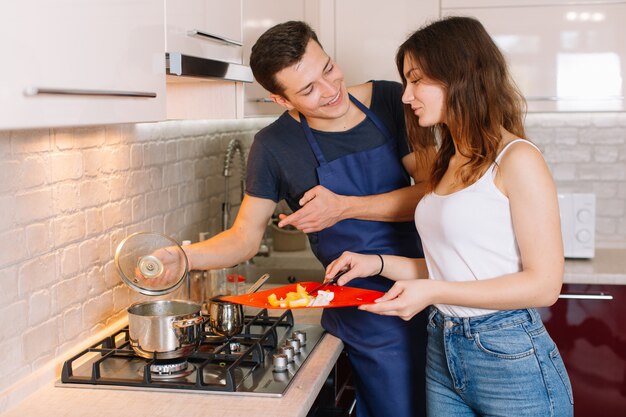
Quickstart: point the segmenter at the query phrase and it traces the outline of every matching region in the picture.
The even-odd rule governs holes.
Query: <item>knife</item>
[[[311,295],[315,295],[318,293],[317,292],[330,285],[335,284],[340,277],[349,271],[349,269],[344,269],[337,273],[332,279],[325,282],[321,284],[309,291],[310,296]]]

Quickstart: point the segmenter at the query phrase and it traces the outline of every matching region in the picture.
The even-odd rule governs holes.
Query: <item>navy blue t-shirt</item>
[[[257,133],[250,149],[247,166],[246,193],[255,197],[270,199],[277,202],[284,199],[293,211],[300,208],[298,201],[306,191],[319,184],[316,169],[319,165],[311,148],[306,139],[300,123],[285,112],[275,121]],[[404,120],[403,105],[401,101],[402,87],[400,83],[388,81],[373,81],[371,103],[370,108],[386,126],[392,137],[397,140],[398,159],[402,158],[409,153]],[[335,132],[325,132],[311,129],[327,161],[331,161],[345,155],[377,147],[383,144],[386,139],[368,117],[349,131]]]

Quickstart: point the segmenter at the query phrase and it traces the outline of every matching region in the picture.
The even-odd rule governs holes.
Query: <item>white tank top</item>
[[[421,238],[430,279],[456,282],[487,279],[521,271],[521,258],[512,223],[509,200],[494,184],[495,166],[511,144],[522,141],[536,148],[531,142],[521,139],[515,139],[505,146],[485,174],[470,186],[447,195],[439,195],[433,192],[423,197],[416,208],[415,217],[416,226]],[[442,304],[435,305],[446,315],[460,317],[470,317],[492,313],[497,310],[482,309]]]

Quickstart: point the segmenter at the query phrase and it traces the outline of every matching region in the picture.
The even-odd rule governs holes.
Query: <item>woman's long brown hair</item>
[[[458,180],[466,186],[476,181],[496,159],[502,137],[501,126],[519,137],[525,137],[523,122],[526,106],[525,101],[509,74],[505,58],[480,22],[474,18],[464,17],[448,17],[423,27],[415,32],[399,47],[396,57],[396,63],[405,88],[407,83],[404,73],[404,60],[406,55],[428,79],[441,84],[444,89],[447,102],[444,103],[446,123],[431,127],[421,127],[410,106],[405,104],[405,117],[410,143],[418,158],[427,158],[434,146],[439,148],[426,189],[431,192],[441,180],[455,151],[453,137],[461,154],[470,160],[460,168]]]

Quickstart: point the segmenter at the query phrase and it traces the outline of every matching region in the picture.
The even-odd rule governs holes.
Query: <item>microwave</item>
[[[558,193],[558,199],[561,224],[561,228],[565,258],[593,258],[595,254],[595,233],[596,199],[595,194],[589,193]]]

